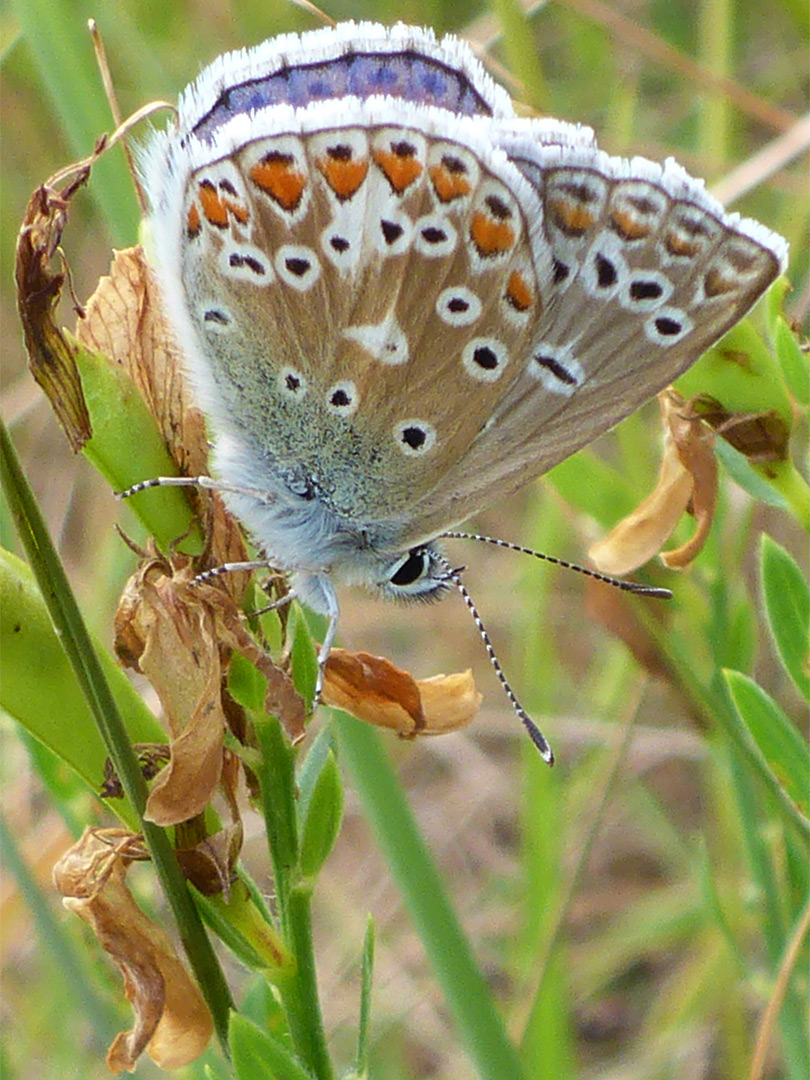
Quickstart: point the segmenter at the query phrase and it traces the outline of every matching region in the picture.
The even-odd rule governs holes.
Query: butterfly
[[[612,157],[598,149],[590,129],[553,120],[517,118],[510,100],[461,41],[414,27],[348,23],[300,35],[285,35],[216,59],[181,96],[175,124],[152,137],[142,156],[157,273],[168,313],[214,439],[213,482],[269,560],[289,572],[295,596],[330,620],[319,658],[321,676],[338,625],[338,588],[355,585],[398,599],[433,599],[461,581],[438,543],[457,524],[537,477],[611,427],[678,376],[743,316],[786,265],[786,242],[759,223],[726,212],[678,164]],[[549,745],[508,692],[534,740],[549,761]]]

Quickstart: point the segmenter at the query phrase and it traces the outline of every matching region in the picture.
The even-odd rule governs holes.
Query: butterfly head
[[[314,572],[308,569],[292,569],[292,578],[296,595],[315,610],[328,614],[331,609],[330,597],[335,588],[349,586],[358,587],[378,598],[406,603],[417,602],[429,602],[439,599],[452,585],[452,576],[443,555],[437,550],[429,546],[419,545],[400,553],[378,552],[370,548],[359,546],[350,554],[344,552],[339,560]]]

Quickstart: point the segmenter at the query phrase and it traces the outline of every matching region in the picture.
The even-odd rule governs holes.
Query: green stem
[[[294,974],[277,980],[295,1048],[302,1061],[319,1080],[334,1080],[335,1075],[327,1047],[318,992],[312,935],[310,889],[298,883],[298,830],[295,791],[295,754],[277,719],[253,714],[253,721],[262,756],[258,769],[267,837],[273,867],[277,906],[285,943],[295,958],[296,968]]]
[[[118,709],[63,568],[35,499],[24,475],[6,427],[0,421],[0,474],[2,485],[29,561],[50,614],[128,798],[137,812],[142,832],[163,888],[175,917],[183,945],[205,999],[211,1011],[219,1039],[227,1052],[228,1019],[232,1001],[227,984],[183,877],[168,838],[162,829],[142,819],[148,791]]]
[[[291,1033],[298,1050],[318,1080],[334,1080],[335,1073],[328,1051],[319,1000],[312,932],[311,903],[311,890],[310,886],[296,885],[289,894],[286,918],[289,945],[296,959],[297,970],[285,992],[285,982],[280,985],[290,1021]]]
[[[805,531],[810,531],[810,488],[807,482],[795,466],[791,463],[787,463],[786,467],[780,468],[774,476],[769,477],[770,482],[786,500],[794,516]]]

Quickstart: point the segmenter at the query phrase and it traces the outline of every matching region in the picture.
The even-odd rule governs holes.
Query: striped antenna
[[[514,711],[526,730],[532,741],[546,762],[551,766],[554,762],[554,755],[545,737],[531,718],[522,707],[504,673],[490,640],[489,636],[472,598],[460,578],[461,568],[453,569],[448,561],[442,556],[434,551],[433,553],[445,570],[448,581],[455,585],[466,605],[476,625],[493,668]]]
[[[611,577],[594,570],[510,542],[484,535],[457,531],[449,531],[442,534],[442,538],[471,540],[486,543],[509,550],[525,554],[563,568],[571,570],[617,588],[622,591],[657,599],[672,599],[672,592],[668,589],[631,581],[627,581]]]

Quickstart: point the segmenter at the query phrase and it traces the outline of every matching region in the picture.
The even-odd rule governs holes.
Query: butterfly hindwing
[[[418,509],[413,536],[429,536],[478,511],[497,495],[505,495],[545,472],[621,420],[682,373],[744,315],[784,267],[785,242],[757,223],[726,214],[698,183],[671,161],[662,167],[638,158],[628,162],[591,149],[541,144],[510,132],[505,141],[511,157],[541,196],[545,236],[553,266],[552,298],[540,319],[522,373],[465,456]]]

